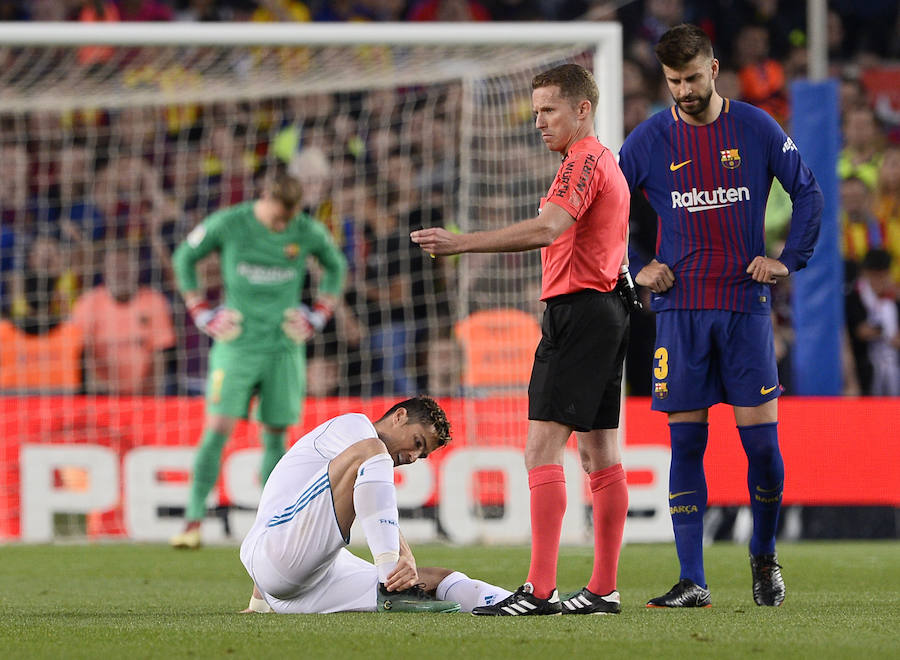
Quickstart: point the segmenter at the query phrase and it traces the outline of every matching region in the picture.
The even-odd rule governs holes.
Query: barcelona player
[[[259,480],[263,484],[284,452],[285,429],[298,420],[306,388],[305,342],[326,325],[343,289],[347,270],[346,261],[322,223],[299,211],[302,194],[299,182],[283,173],[269,179],[260,198],[217,211],[191,231],[172,256],[180,292],[196,326],[215,341],[210,354],[206,394],[206,420],[194,467],[184,530],[169,541],[173,547],[197,549],[202,543],[200,527],[206,512],[206,500],[218,477],[222,451],[238,419],[247,417],[252,397],[258,396],[257,416],[262,423],[263,457]],[[201,292],[196,270],[197,262],[214,251],[219,254],[225,291],[225,304],[212,310]],[[323,273],[312,309],[298,303],[309,256],[317,260]]]
[[[659,217],[656,257],[636,274],[635,281],[651,290],[651,306],[657,313],[657,335],[654,355],[652,409],[667,412],[671,445],[669,488],[670,509],[681,570],[680,580],[668,593],[648,601],[648,607],[705,607],[711,604],[702,555],[703,517],[708,496],[702,459],[708,442],[708,407],[720,402],[731,404],[749,466],[748,483],[753,522],[750,558],[755,603],[775,607],[783,602],[786,590],[774,547],[784,481],[784,467],[777,436],[777,399],[780,394],[770,313],[771,286],[808,263],[818,236],[823,198],[812,173],[804,164],[795,144],[769,115],[752,105],[720,97],[714,85],[720,69],[707,34],[694,25],[675,25],[662,36],[655,50],[675,105],[644,121],[628,136],[620,152],[620,165],[634,195],[644,193]],[[784,249],[777,259],[765,255],[764,212],[772,178],[776,176],[793,200],[792,219]]]

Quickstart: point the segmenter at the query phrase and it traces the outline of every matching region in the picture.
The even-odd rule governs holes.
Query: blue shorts
[[[653,364],[652,409],[667,412],[698,410],[723,402],[733,406],[754,407],[778,397],[781,393],[775,356],[772,324],[769,316],[720,310],[670,310],[659,312],[656,317],[657,336]]]

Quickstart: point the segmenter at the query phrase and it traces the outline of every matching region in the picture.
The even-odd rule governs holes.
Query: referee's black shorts
[[[548,299],[542,322],[542,338],[537,348],[528,391],[530,420],[553,421],[566,425],[577,431],[618,428],[622,375],[628,340],[630,317],[618,292],[583,291]]]

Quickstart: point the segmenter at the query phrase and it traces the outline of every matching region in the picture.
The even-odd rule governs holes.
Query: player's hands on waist
[[[662,293],[670,289],[675,284],[675,278],[674,274],[667,264],[658,261],[653,259],[636,274],[634,280],[637,284],[646,287],[655,293]]]
[[[394,591],[406,589],[420,583],[416,565],[414,557],[410,554],[401,553],[396,567],[388,577],[385,586],[388,591]]]
[[[333,308],[322,301],[317,301],[311,308],[304,304],[294,307],[285,310],[282,328],[286,335],[298,344],[308,341],[314,334],[323,330],[333,314]]]
[[[426,229],[421,229],[411,232],[410,236],[411,240],[432,256],[439,255],[449,255],[456,254],[462,251],[462,236],[451,232],[442,228],[428,228]]]
[[[789,274],[789,270],[784,264],[775,259],[763,256],[757,256],[751,262],[746,271],[754,281],[767,284],[775,284],[781,278],[786,278]]]
[[[239,311],[221,306],[211,309],[206,301],[202,299],[194,299],[188,305],[188,310],[197,328],[210,337],[217,341],[226,342],[233,340],[241,334],[243,317]]]

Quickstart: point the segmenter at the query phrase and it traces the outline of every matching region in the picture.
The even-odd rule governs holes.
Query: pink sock
[[[606,595],[616,589],[617,568],[628,507],[628,494],[624,469],[620,463],[590,474],[590,488],[592,495],[594,534],[594,562],[592,576],[587,586],[590,591],[599,595]]]
[[[562,522],[567,502],[564,470],[560,464],[549,464],[536,467],[529,471],[530,502],[531,510],[531,563],[527,580],[534,586],[534,595],[540,598],[548,598],[556,587],[557,567]]]

